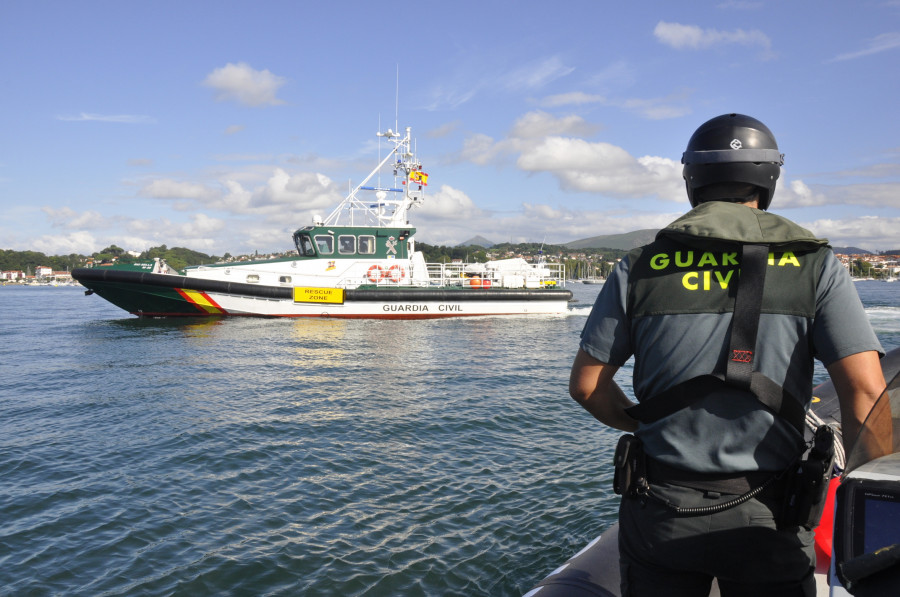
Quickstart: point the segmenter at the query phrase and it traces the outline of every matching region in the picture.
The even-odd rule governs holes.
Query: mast
[[[356,187],[351,189],[348,195],[323,222],[323,225],[334,226],[347,225],[354,226],[365,225],[381,227],[408,226],[407,216],[409,209],[423,203],[428,174],[422,172],[422,167],[411,147],[411,127],[406,127],[404,135],[389,129],[385,132],[378,132],[376,136],[387,139],[395,145],[385,158]],[[369,186],[370,181],[392,160],[394,186]]]

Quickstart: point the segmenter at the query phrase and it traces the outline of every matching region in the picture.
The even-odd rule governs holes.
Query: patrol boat
[[[837,457],[820,523],[815,532],[817,597],[882,597],[896,594],[900,583],[900,348],[891,351],[881,361],[885,379],[891,380],[868,416],[849,456],[842,453],[839,402],[833,385],[830,381],[817,387],[814,392],[813,406],[806,419],[807,439],[812,439],[812,430],[824,423],[835,428]],[[619,597],[620,587],[618,536],[619,529],[617,522],[527,592],[523,597]],[[890,419],[893,430],[892,445],[885,447],[871,429],[885,429],[885,419]],[[869,448],[880,445],[891,453],[874,457]],[[709,597],[718,597],[720,593],[714,580]]]
[[[426,263],[423,253],[415,249],[415,228],[409,225],[408,212],[424,203],[428,178],[411,147],[411,128],[402,135],[389,129],[377,136],[393,144],[393,149],[326,219],[314,218],[313,224],[294,231],[293,238],[296,254],[275,260],[193,266],[179,273],[160,259],[129,265],[73,269],[72,276],[88,289],[85,293],[98,295],[134,315],[152,317],[195,316],[243,316],[411,319],[496,315],[545,315],[566,313],[572,293],[565,289],[565,265],[514,258],[474,264]],[[393,171],[393,185],[376,187],[372,182],[385,168]]]

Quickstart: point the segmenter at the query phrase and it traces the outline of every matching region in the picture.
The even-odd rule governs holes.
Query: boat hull
[[[544,315],[565,313],[572,294],[569,290],[552,288],[526,289],[450,289],[438,287],[380,287],[347,289],[321,293],[324,302],[317,301],[315,293],[306,293],[307,300],[297,300],[297,294],[293,286],[272,286],[196,278],[186,276],[106,269],[81,269],[73,270],[73,277],[94,293],[132,314],[151,317],[185,317],[232,316],[370,318],[385,319],[418,319],[494,315]]]

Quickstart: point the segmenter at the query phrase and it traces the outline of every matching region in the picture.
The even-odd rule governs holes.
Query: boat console
[[[900,454],[894,453],[869,462],[852,471],[841,483],[836,495],[834,538],[834,549],[829,577],[830,593],[831,597],[858,596],[880,596],[896,594],[900,585]]]

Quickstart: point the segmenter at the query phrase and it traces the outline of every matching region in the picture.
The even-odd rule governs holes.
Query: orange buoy
[[[384,277],[388,277],[392,282],[399,283],[405,276],[405,271],[403,267],[398,265],[392,265],[384,275]]]
[[[377,283],[385,277],[385,273],[381,266],[377,265],[372,265],[368,270],[367,274],[367,278],[373,283]]]

